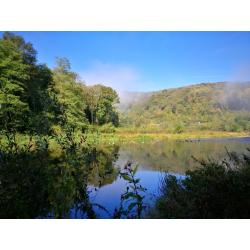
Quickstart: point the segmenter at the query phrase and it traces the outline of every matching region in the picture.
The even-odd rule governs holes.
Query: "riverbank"
[[[250,133],[248,132],[236,132],[214,131],[199,131],[185,132],[177,134],[163,133],[134,133],[118,131],[112,134],[99,134],[99,140],[105,142],[112,143],[121,142],[143,143],[152,141],[167,140],[186,140],[199,139],[222,138],[230,138],[249,137]]]
[[[82,136],[87,144],[99,146],[103,144],[107,145],[129,143],[147,143],[160,141],[167,140],[176,140],[193,141],[206,139],[210,139],[215,138],[213,139],[226,138],[242,138],[250,136],[250,132],[236,132],[214,131],[199,131],[185,132],[177,134],[163,133],[136,133],[117,131],[113,133],[104,133],[96,132],[83,134],[79,133],[75,133],[75,139],[79,141]],[[16,138],[19,145],[24,144],[28,142],[30,137],[29,135],[17,134]],[[49,140],[50,148],[55,150],[59,146],[55,139],[49,136],[46,138]],[[3,144],[5,143],[5,140],[2,136],[0,139],[0,143]]]

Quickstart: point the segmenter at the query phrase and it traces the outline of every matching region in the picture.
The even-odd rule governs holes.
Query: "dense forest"
[[[31,43],[27,42],[21,37],[8,32],[5,32],[0,40],[0,128],[1,132],[14,132],[29,134],[44,134],[59,133],[68,127],[83,132],[96,126],[108,124],[114,126],[118,126],[119,122],[118,115],[115,105],[119,100],[117,93],[112,88],[101,85],[86,86],[76,73],[72,72],[69,60],[65,58],[57,58],[55,68],[51,69],[45,64],[41,64],[37,62],[37,53]]]

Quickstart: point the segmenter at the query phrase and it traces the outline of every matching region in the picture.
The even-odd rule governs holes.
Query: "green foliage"
[[[113,105],[118,101],[118,97],[116,92],[112,88],[106,87],[102,85],[86,86],[79,78],[75,73],[70,71],[70,64],[68,60],[64,58],[57,58],[57,65],[53,72],[54,72],[53,76],[55,84],[55,89],[57,93],[58,100],[64,111],[65,118],[68,124],[84,132],[90,124],[93,125],[103,125],[107,123],[111,123],[116,126],[118,125],[118,115],[116,109]]]
[[[99,131],[102,133],[114,133],[115,132],[115,128],[113,124],[112,123],[109,123],[105,124],[99,127]]]
[[[28,69],[29,71],[29,66],[25,63],[24,58],[24,54],[15,43],[11,38],[15,38],[8,33],[5,33],[3,38],[0,41],[0,117],[1,127],[4,129],[9,130],[16,127],[21,129],[24,127],[29,110],[28,100],[28,94],[26,88],[27,82],[29,78]]]
[[[250,156],[245,154],[241,155],[231,152],[233,153],[228,153],[229,159],[219,162],[211,161],[200,161],[201,166],[199,169],[187,171],[186,178],[180,179],[172,175],[166,175],[163,181],[161,189],[161,196],[156,203],[157,216],[161,218],[249,218],[250,204]]]
[[[111,88],[100,85],[88,87],[82,82],[77,74],[71,71],[70,63],[67,58],[57,58],[55,70],[51,71],[45,64],[37,64],[36,52],[31,44],[24,41],[24,39],[11,33],[5,32],[0,40],[0,131],[10,131],[14,130],[22,133],[31,134],[51,134],[54,128],[60,126],[64,130],[67,125],[84,133],[90,124],[101,125],[111,123],[116,126],[119,124],[118,114],[114,105],[118,102],[118,94]]]
[[[50,127],[53,120],[53,105],[55,104],[53,99],[50,95],[50,92],[53,88],[51,72],[46,65],[41,65],[36,63],[36,52],[30,43],[26,43],[22,37],[6,32],[0,40],[0,122],[0,129],[8,131],[17,130],[21,132],[40,133],[48,133]]]
[[[118,114],[114,105],[115,104],[119,102],[119,99],[117,94],[112,88],[101,85],[93,85],[95,86],[90,86],[86,88],[87,107],[86,112],[89,122],[92,124],[102,125],[106,123],[111,123],[115,126],[118,126],[119,122]]]
[[[76,79],[78,78],[75,73],[70,72],[69,61],[63,62],[67,59],[57,59],[58,64],[53,71],[53,79],[55,86],[54,88],[58,102],[62,110],[63,114],[61,118],[61,124],[63,127],[66,125],[73,127],[84,132],[88,125],[88,121],[85,115],[86,103],[85,93],[84,88],[84,84]],[[66,67],[67,64],[67,68],[62,68],[63,66]]]
[[[180,124],[179,124],[175,127],[174,132],[175,133],[177,133],[178,134],[183,132],[184,130],[183,126]]]

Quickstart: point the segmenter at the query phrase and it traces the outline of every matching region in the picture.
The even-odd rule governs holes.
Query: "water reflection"
[[[163,141],[147,144],[133,144],[121,145],[119,153],[119,158],[116,164],[121,165],[129,159],[139,163],[141,170],[164,171],[175,173],[185,173],[187,170],[196,168],[199,164],[191,157],[193,156],[198,159],[204,159],[211,158],[221,160],[226,157],[227,153],[226,150],[238,152],[244,152],[248,146],[250,147],[250,138],[236,138],[234,139],[219,139],[184,141]]]
[[[117,169],[113,167],[113,162],[117,159],[118,153],[118,146],[103,149],[89,148],[79,152],[69,155],[60,154],[60,157],[53,157],[46,151],[37,152],[32,154],[28,153],[12,154],[10,158],[7,153],[1,155],[0,176],[0,193],[1,197],[0,204],[0,218],[42,218],[46,217],[61,218],[72,218],[72,209],[74,210],[75,216],[85,218],[95,218],[96,216],[91,202],[89,196],[89,190],[88,185],[92,185],[99,187],[113,182],[117,177],[118,173]]]
[[[149,144],[141,144],[111,145],[103,147],[85,149],[79,152],[57,156],[53,156],[46,151],[37,152],[34,154],[20,154],[10,158],[6,155],[1,155],[0,175],[0,218],[49,218],[111,218],[114,210],[119,204],[121,194],[125,191],[126,184],[124,180],[118,178],[119,167],[123,167],[128,160],[139,164],[139,169],[137,175],[141,180],[141,185],[147,188],[148,194],[145,201],[152,204],[158,193],[159,181],[162,177],[162,173],[168,171],[182,176],[186,170],[197,167],[197,163],[190,156],[194,156],[199,159],[206,159],[210,157],[217,159],[222,159],[226,157],[226,153],[225,146],[229,151],[244,152],[250,145],[250,139],[236,139],[234,140],[215,140],[187,142],[162,141]]]

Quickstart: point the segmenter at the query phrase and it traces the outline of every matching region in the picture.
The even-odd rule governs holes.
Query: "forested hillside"
[[[233,131],[237,132],[250,130],[250,83],[205,83],[174,89],[164,90],[145,95],[141,94],[141,98],[130,104],[127,109],[123,111],[122,121],[122,125],[138,131],[166,131],[176,133],[193,130],[212,130]]]

